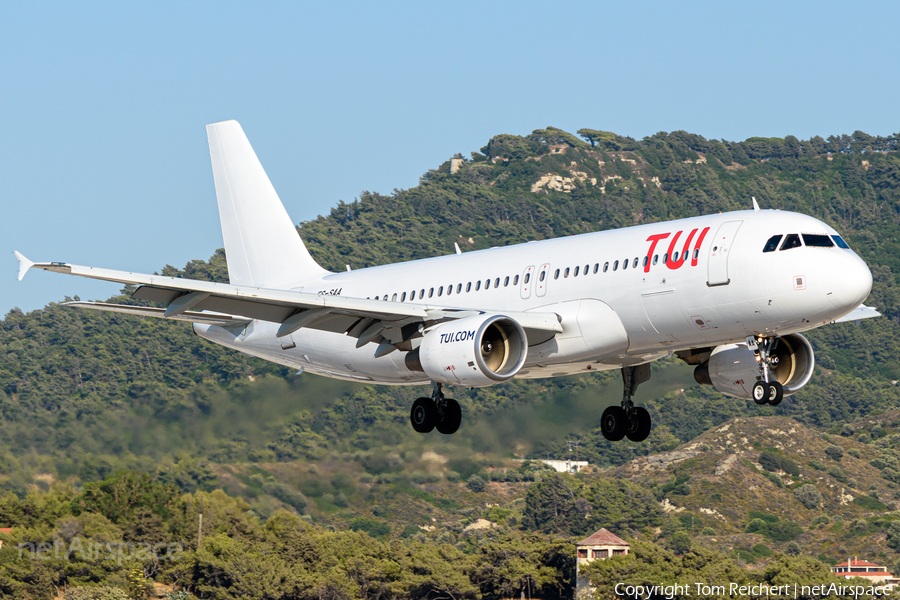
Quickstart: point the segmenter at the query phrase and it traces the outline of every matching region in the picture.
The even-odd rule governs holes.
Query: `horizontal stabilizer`
[[[128,305],[111,304],[96,302],[69,302],[62,304],[65,306],[120,313],[141,316],[161,318],[213,325],[217,325],[225,327],[250,324],[251,319],[227,314],[212,312],[183,311],[171,316],[166,316],[166,309],[162,308]]]

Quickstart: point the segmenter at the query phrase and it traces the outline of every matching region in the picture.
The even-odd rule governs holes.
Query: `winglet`
[[[758,211],[761,209],[760,208],[757,201],[755,197],[752,196],[753,207],[754,211]]]
[[[18,280],[21,281],[24,277],[26,273],[35,263],[26,258],[26,257],[17,251],[14,251],[14,253],[19,262]]]

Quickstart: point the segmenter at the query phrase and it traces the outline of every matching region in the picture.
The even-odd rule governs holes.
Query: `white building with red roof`
[[[887,571],[887,567],[856,558],[850,559],[846,562],[835,565],[831,568],[832,572],[837,576],[846,578],[859,577],[866,579],[874,584],[883,585],[887,584],[889,589],[893,589],[893,586],[897,584],[899,580],[894,575]]]
[[[587,598],[592,589],[587,578],[580,575],[581,567],[595,560],[603,560],[613,556],[623,556],[628,554],[630,550],[630,543],[615,535],[606,529],[602,528],[589,537],[576,543],[576,599]]]

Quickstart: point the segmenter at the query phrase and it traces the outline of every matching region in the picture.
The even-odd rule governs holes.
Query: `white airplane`
[[[461,422],[460,404],[444,396],[442,386],[486,387],[514,378],[542,378],[621,368],[624,382],[623,403],[604,410],[600,430],[608,440],[645,440],[652,426],[648,411],[631,402],[637,386],[650,378],[649,362],[673,354],[695,367],[695,379],[727,395],[775,405],[804,386],[814,372],[813,348],[800,333],[828,323],[880,316],[874,309],[862,305],[873,285],[870,270],[832,227],[810,216],[788,212],[755,209],[685,219],[521,244],[337,273],[326,271],[311,258],[238,122],[228,121],[206,126],[230,282],[217,283],[110,270],[58,262],[33,263],[17,252],[20,281],[30,267],[135,286],[134,298],[162,304],[164,308],[70,301],[69,306],[189,321],[195,333],[211,341],[280,364],[333,378],[392,385],[432,384],[432,395],[415,400],[410,423],[417,432],[455,433]]]

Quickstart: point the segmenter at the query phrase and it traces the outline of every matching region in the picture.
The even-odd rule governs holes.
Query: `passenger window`
[[[447,286],[447,294],[448,296],[452,294],[453,292],[453,284],[451,284]]]
[[[797,247],[801,247],[801,243],[800,238],[797,234],[788,234],[785,239],[780,249],[782,251],[795,248]]]
[[[517,275],[514,276],[513,284],[514,286],[518,285],[519,277],[518,273]]]
[[[558,279],[560,274],[560,269],[556,269],[554,275],[554,279]]]
[[[663,258],[663,262],[664,264],[668,263],[669,259],[669,255],[668,253],[664,253]]]
[[[397,295],[395,292],[392,297],[392,301],[397,301]],[[405,297],[405,293],[404,291],[404,295]]]
[[[375,296],[377,297],[373,298],[377,301],[380,300],[379,296]]]
[[[524,284],[528,284],[530,281],[530,273],[526,273],[524,279]]]
[[[673,256],[673,262],[677,262],[679,257],[679,252],[676,251]]]
[[[594,274],[597,274],[599,270],[599,263],[595,263],[593,271]]]
[[[635,257],[632,264],[633,268],[637,268],[637,267],[639,263],[639,258],[637,257]]]
[[[623,270],[627,269],[629,264],[629,260],[627,259],[626,259],[622,262],[622,266]]]
[[[431,298],[432,298],[434,293],[434,289],[433,287],[429,289],[428,297]]]
[[[443,293],[444,287],[442,286],[440,286],[438,292],[438,297],[441,297]]]
[[[697,260],[699,256],[699,248],[696,248],[694,251],[693,256],[693,260]]]
[[[388,296],[386,293],[383,298],[383,301],[388,301]]]
[[[615,271],[617,270],[619,265],[619,261],[617,260],[616,260],[613,265],[613,271]]]
[[[658,255],[654,255],[652,263],[655,266],[658,262],[659,255],[658,257]]]
[[[568,277],[570,273],[570,268],[566,267],[564,271],[564,278],[568,278]]]
[[[481,281],[479,280],[476,282],[475,291],[479,291],[481,287]]]
[[[580,267],[578,266],[576,266],[573,276],[577,277],[579,275]]]
[[[507,287],[509,282],[509,276],[506,276],[504,279],[504,287]]]
[[[400,300],[401,302],[405,302],[407,294],[405,293],[407,292],[403,292]]]
[[[586,275],[589,273],[589,265],[585,265],[585,267],[583,271],[583,274]]]
[[[471,291],[472,286],[471,282],[468,282],[466,286],[466,291],[467,293]]]
[[[540,274],[539,279],[542,283],[545,279],[546,271],[541,271]]]
[[[766,243],[763,252],[766,253],[776,251],[777,247],[783,236],[782,234],[778,234],[771,237]]]
[[[839,248],[846,249],[850,249],[849,245],[843,240],[841,236],[837,235],[833,235],[832,237]]]
[[[491,280],[489,279],[487,279],[484,284],[485,290],[491,289],[490,288],[491,284]]]
[[[419,300],[424,299],[425,295],[425,290],[423,289],[421,289],[419,293]]]
[[[833,247],[834,244],[829,236],[817,234],[802,234],[803,242],[806,247]]]
[[[495,279],[494,286],[495,288],[499,288],[500,286],[500,279],[499,277]]]
[[[645,256],[642,261],[642,266],[645,267],[646,267],[649,261],[649,257],[647,256]]]
[[[603,272],[605,273],[608,271],[609,263],[610,262],[606,262],[604,263]]]
[[[462,284],[460,282],[457,286],[456,292],[457,294],[461,293],[462,288]]]

